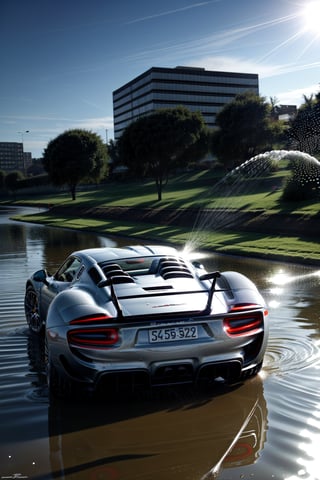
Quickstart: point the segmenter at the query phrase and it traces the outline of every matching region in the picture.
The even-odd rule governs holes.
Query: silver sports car
[[[68,396],[83,387],[93,391],[101,389],[112,392],[123,387],[138,388],[189,383],[201,386],[221,382],[233,384],[256,374],[261,368],[268,338],[268,328],[266,304],[255,286],[247,277],[234,271],[220,272],[207,272],[200,263],[190,261],[181,253],[171,247],[155,246],[133,246],[124,248],[100,248],[78,251],[71,254],[53,276],[44,270],[36,271],[26,283],[25,304],[26,318],[31,331],[40,334],[45,330],[47,371],[50,392],[59,396]]]

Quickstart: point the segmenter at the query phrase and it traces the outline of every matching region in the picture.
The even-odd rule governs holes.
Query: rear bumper
[[[148,389],[154,387],[158,387],[180,385],[193,385],[197,387],[205,387],[212,386],[218,383],[223,383],[227,385],[234,384],[255,375],[261,369],[261,364],[253,364],[248,367],[244,368],[240,359],[233,359],[220,362],[210,362],[196,367],[192,361],[166,362],[153,364],[150,369],[132,369],[104,372],[100,372],[97,376],[93,385],[94,390],[107,392],[136,391]]]
[[[159,387],[190,384],[199,387],[207,387],[212,386],[218,383],[221,384],[231,385],[240,382],[257,374],[261,368],[261,364],[250,365],[250,368],[243,369],[242,364],[240,360],[232,360],[224,362],[215,362],[202,365],[195,371],[191,363],[185,362],[163,365],[159,366],[152,372],[145,370],[129,370],[122,372],[107,372],[100,374],[95,385],[95,390],[110,392],[117,392],[128,389],[132,391],[145,388]]]
[[[101,386],[110,384],[111,388],[120,389],[123,385],[133,389],[137,388],[167,385],[196,384],[200,385],[213,384],[217,381],[227,383],[236,383],[256,374],[260,370],[265,352],[267,339],[263,331],[256,335],[228,340],[228,344],[222,340],[214,340],[207,342],[184,345],[151,346],[140,348],[123,349],[119,348],[102,350],[70,349],[65,339],[60,335],[48,338],[51,360],[60,374],[82,384],[88,384],[92,390]]]

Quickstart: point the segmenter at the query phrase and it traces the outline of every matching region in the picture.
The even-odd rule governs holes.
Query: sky
[[[186,66],[203,67],[209,70],[258,73],[260,94],[268,100],[273,97],[280,104],[300,105],[305,98],[320,91],[320,0],[160,0],[16,0],[0,0],[0,141],[24,142],[24,151],[31,151],[33,158],[41,157],[48,142],[68,129],[83,128],[99,134],[104,142],[113,138],[113,115],[112,92],[151,67],[165,67]]]

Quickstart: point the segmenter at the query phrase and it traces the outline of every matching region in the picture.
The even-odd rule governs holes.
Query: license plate
[[[149,343],[156,343],[173,341],[192,340],[198,338],[198,330],[197,326],[187,326],[183,327],[160,328],[149,330]]]

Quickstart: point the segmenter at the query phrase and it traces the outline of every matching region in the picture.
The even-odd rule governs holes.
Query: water
[[[113,402],[97,401],[93,405],[80,399],[74,403],[57,402],[49,403],[43,365],[44,346],[37,338],[29,334],[24,317],[23,302],[25,280],[35,270],[45,267],[53,271],[68,253],[79,248],[119,244],[117,239],[8,221],[9,212],[2,210],[0,214],[0,413],[0,478],[10,478],[98,480],[103,479],[194,480],[198,479],[243,480],[320,480],[318,454],[320,440],[320,388],[319,273],[318,268],[203,253],[202,262],[211,269],[236,270],[249,276],[263,293],[269,306],[270,338],[262,374],[232,391],[219,390],[213,395],[200,395],[189,389],[170,389],[149,397],[122,399]]]
[[[233,227],[240,226],[247,216],[246,207],[239,208],[238,198],[252,193],[254,181],[255,192],[259,184],[270,195],[287,185],[287,197],[293,195],[296,200],[300,194],[299,201],[304,199],[312,194],[319,197],[320,189],[320,163],[317,159],[306,153],[298,151],[272,150],[255,156],[234,169],[209,189],[206,194],[208,206],[214,197],[220,199],[214,203],[214,210],[203,208],[199,212],[187,242],[186,249],[190,251],[201,248],[205,240],[207,230],[217,232]],[[274,170],[278,170],[280,166],[286,174],[274,180],[270,175]],[[255,211],[255,218],[259,217],[259,211]],[[262,208],[260,214],[264,213]]]

